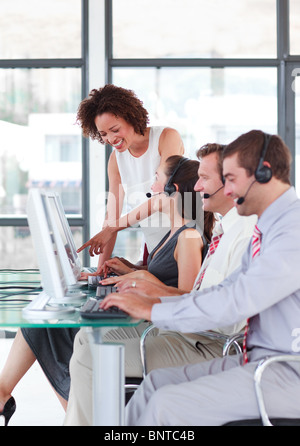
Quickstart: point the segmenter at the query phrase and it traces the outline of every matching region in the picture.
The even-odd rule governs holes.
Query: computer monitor
[[[54,220],[59,233],[58,236],[62,240],[62,244],[58,242],[58,251],[62,258],[62,263],[67,283],[70,289],[77,289],[87,285],[92,286],[99,284],[100,276],[88,276],[88,280],[81,280],[81,272],[94,273],[97,271],[97,267],[83,267],[77,252],[73,236],[68,221],[66,217],[60,197],[58,193],[51,191],[43,191],[42,193],[47,195],[50,206],[51,216]]]
[[[54,230],[57,230],[56,238],[60,240],[57,246],[59,254],[62,258],[62,265],[66,281],[69,287],[77,284],[79,279],[80,279],[82,267],[80,259],[77,253],[72,233],[66,217],[63,208],[59,195],[57,193],[50,191],[43,191],[42,193],[47,196],[50,209],[50,218],[54,220]]]
[[[51,208],[47,194],[38,189],[31,189],[29,193],[27,208],[27,217],[30,230],[40,272],[43,290],[27,307],[23,309],[23,316],[28,317],[48,318],[51,317],[64,317],[74,311],[73,307],[64,305],[69,304],[74,300],[74,294],[70,294],[64,272],[65,268],[63,265],[64,259],[59,255],[58,245],[61,249],[62,241],[58,235],[58,231],[53,216],[51,216]]]

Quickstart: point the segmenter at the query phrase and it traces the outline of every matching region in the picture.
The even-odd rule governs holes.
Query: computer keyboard
[[[100,281],[105,279],[106,277],[98,275],[96,276],[88,276],[88,284],[89,288],[96,288],[99,284]],[[107,278],[114,277],[116,277],[116,274],[111,274],[107,275]]]
[[[109,285],[98,285],[97,288],[96,293],[96,297],[100,299],[103,299],[107,295],[111,293],[117,292],[117,288],[113,286]]]
[[[80,315],[81,313],[82,318],[91,319],[115,319],[126,318],[130,316],[127,313],[114,306],[106,310],[104,310],[99,307],[100,301],[94,298],[90,298],[83,306],[80,310]]]

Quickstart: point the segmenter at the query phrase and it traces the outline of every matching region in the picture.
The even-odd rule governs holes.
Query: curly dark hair
[[[144,135],[149,119],[148,112],[144,107],[142,101],[138,99],[135,93],[131,90],[126,89],[110,84],[108,84],[99,89],[92,89],[88,97],[81,102],[78,108],[76,122],[81,126],[84,136],[98,141],[103,144],[104,142],[98,131],[94,121],[95,121],[96,116],[106,113],[110,113],[118,117],[123,119],[133,127],[135,132],[139,134]]]

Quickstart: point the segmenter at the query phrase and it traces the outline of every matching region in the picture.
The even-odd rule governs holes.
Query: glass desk
[[[75,311],[63,319],[51,319],[47,320],[25,319],[22,313],[23,308],[41,291],[40,275],[35,272],[12,273],[1,271],[0,276],[0,327],[18,327],[61,328],[66,327],[79,328],[84,327],[89,335],[93,361],[93,403],[94,425],[109,426],[119,426],[124,424],[124,410],[125,406],[124,387],[125,380],[124,361],[124,345],[103,342],[103,334],[110,328],[122,326],[135,326],[141,322],[132,318],[120,319],[88,320],[82,318],[79,312],[80,305],[75,307]],[[83,285],[80,290],[87,294],[87,298],[95,296],[95,291]],[[22,289],[22,287],[31,287],[36,289]]]

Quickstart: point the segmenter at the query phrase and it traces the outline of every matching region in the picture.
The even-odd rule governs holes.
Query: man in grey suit
[[[290,183],[290,152],[280,137],[267,135],[260,131],[252,131],[240,136],[225,148],[223,159],[223,173],[226,181],[224,193],[234,198],[240,215],[258,214],[258,233],[245,254],[240,268],[220,284],[201,292],[193,291],[179,300],[175,297],[149,299],[129,293],[121,293],[108,296],[102,304],[104,308],[113,305],[117,305],[135,317],[151,319],[158,328],[185,331],[209,330],[219,326],[233,324],[248,317],[249,323],[244,354],[215,359],[208,362],[176,368],[159,369],[150,373],[128,404],[126,413],[128,425],[220,425],[233,420],[258,417],[258,410],[253,385],[253,372],[261,358],[278,354],[300,353],[295,338],[300,326],[300,201]],[[300,417],[300,363],[287,364],[277,363],[266,371],[264,377],[264,391],[267,411],[271,417]]]

